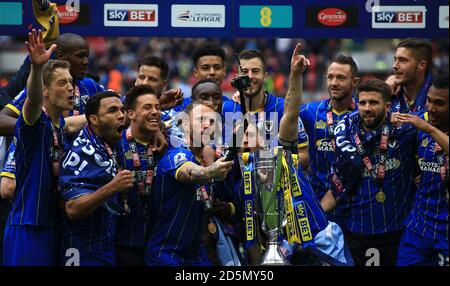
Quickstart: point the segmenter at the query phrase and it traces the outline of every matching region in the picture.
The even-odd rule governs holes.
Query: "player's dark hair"
[[[258,58],[262,62],[264,71],[265,71],[267,70],[266,66],[266,62],[265,58],[263,54],[260,50],[252,49],[248,49],[240,52],[238,56],[240,60],[249,60],[254,58]]]
[[[338,57],[332,60],[330,64],[333,63],[335,63],[343,65],[349,65],[350,67],[350,71],[353,78],[358,76],[358,68],[356,63],[352,57],[351,56],[339,55]]]
[[[225,51],[219,46],[213,43],[209,42],[207,42],[199,47],[199,48],[195,50],[192,57],[194,65],[196,68],[199,59],[204,56],[217,56],[221,58],[222,60],[223,65],[225,61]]]
[[[192,87],[191,92],[191,96],[195,95],[194,94],[195,89],[201,84],[206,83],[211,83],[215,85],[220,88],[220,87],[216,81],[212,79],[208,78],[209,79],[204,79],[199,81]]]
[[[161,71],[161,76],[163,80],[166,80],[168,76],[169,68],[168,64],[161,58],[160,57],[152,56],[147,56],[139,61],[138,62],[138,70],[139,70],[141,66],[151,66],[159,68]]]
[[[433,85],[435,88],[440,89],[449,89],[449,73],[445,72],[440,74],[434,78],[432,86]]]
[[[391,90],[388,84],[387,85],[384,81],[377,79],[370,79],[372,80],[368,80],[361,83],[360,84],[358,88],[358,95],[362,92],[376,92],[381,94],[385,102],[390,102],[391,100]]]
[[[412,38],[406,38],[408,39],[404,39],[398,43],[396,47],[397,49],[402,47],[405,48],[410,49],[413,53],[414,56],[417,61],[424,60],[426,61],[427,65],[427,71],[428,73],[431,69],[432,65],[432,49],[430,43],[427,41],[422,39]]]
[[[140,96],[148,94],[152,94],[153,95],[157,98],[159,97],[158,93],[151,87],[148,85],[136,85],[138,86],[134,86],[127,92],[126,97],[124,102],[125,110],[133,110],[135,109],[137,100]]]
[[[89,119],[90,115],[98,115],[98,111],[100,107],[102,99],[112,97],[116,97],[120,99],[120,95],[115,92],[108,90],[109,91],[105,91],[97,93],[90,97],[88,99],[85,106],[85,115],[89,125],[91,123]]]

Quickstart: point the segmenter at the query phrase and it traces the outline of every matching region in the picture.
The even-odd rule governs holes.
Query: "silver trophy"
[[[255,211],[260,223],[259,227],[267,235],[267,240],[266,251],[262,254],[261,265],[290,265],[289,261],[285,258],[280,249],[279,235],[281,234],[284,217],[284,212],[283,194],[277,195],[280,185],[282,166],[282,159],[283,153],[281,148],[279,148],[276,156],[267,156],[267,151],[258,151],[253,153],[254,163],[253,176],[255,184]]]

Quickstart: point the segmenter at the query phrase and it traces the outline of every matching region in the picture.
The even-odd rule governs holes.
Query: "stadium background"
[[[303,53],[311,60],[311,66],[304,75],[305,102],[322,99],[328,96],[325,84],[325,77],[326,67],[331,59],[341,53],[353,56],[357,62],[362,80],[374,77],[383,79],[392,72],[392,65],[395,45],[400,39],[309,39],[305,40],[295,39],[226,39],[170,38],[109,37],[87,37],[90,47],[89,72],[100,77],[100,83],[107,87],[123,93],[134,84],[137,73],[137,60],[147,54],[159,56],[166,60],[170,67],[169,78],[169,87],[181,87],[185,96],[189,96],[191,87],[195,82],[193,75],[192,51],[203,42],[208,40],[217,42],[225,49],[227,57],[226,62],[227,76],[222,86],[222,91],[229,96],[233,91],[230,82],[231,78],[236,75],[237,67],[233,54],[247,48],[256,48],[264,51],[268,64],[269,78],[266,82],[266,89],[278,96],[284,96],[287,86],[287,78],[289,73],[290,57],[296,43],[300,41],[304,44]],[[9,78],[19,67],[26,55],[24,37],[8,36],[0,36],[0,85],[6,85]],[[442,70],[449,70],[449,43],[448,39],[431,39],[433,50],[433,73]]]
[[[303,52],[311,61],[311,66],[304,75],[305,102],[321,99],[328,96],[325,85],[325,70],[330,60],[340,54],[352,55],[359,66],[361,80],[376,77],[383,79],[391,73],[395,45],[401,38],[413,36],[430,38],[433,49],[433,73],[449,69],[448,60],[449,41],[448,36],[448,0],[348,0],[338,3],[332,0],[304,0],[300,1],[284,0],[235,0],[231,1],[211,0],[168,1],[164,0],[103,0],[97,1],[75,0],[52,0],[61,12],[67,9],[67,4],[79,4],[80,13],[60,20],[60,32],[74,32],[86,37],[90,45],[89,73],[99,76],[100,84],[122,93],[132,86],[136,77],[138,59],[148,54],[162,57],[170,65],[169,88],[181,86],[185,96],[189,96],[191,87],[194,82],[191,56],[196,47],[208,40],[218,43],[226,52],[227,76],[223,83],[222,89],[226,96],[233,92],[230,81],[237,71],[234,54],[248,48],[255,48],[264,51],[268,64],[269,78],[266,82],[266,90],[278,96],[285,96],[291,54],[298,40],[303,42]],[[34,19],[30,1],[15,2],[8,0],[0,0],[0,86],[6,85],[8,80],[17,70],[27,54],[24,43],[27,31],[32,27],[38,26]],[[117,22],[118,27],[108,27],[106,16],[106,6],[117,5],[123,8],[152,3],[146,6],[158,6],[156,27],[132,27],[130,21]],[[197,10],[191,6],[196,4],[203,9],[209,5],[210,9],[223,6],[222,28],[208,28],[208,23],[201,23],[199,28],[173,27],[174,17],[182,15],[171,10],[178,4],[193,13]],[[367,5],[377,2],[382,6],[424,11],[421,21],[407,25],[396,21],[389,29],[374,29],[374,20],[367,11]],[[346,21],[334,27],[311,23],[318,12],[310,13],[328,7],[339,7],[348,13]],[[271,10],[271,20],[266,27],[259,27],[259,18],[266,4]],[[241,11],[242,6],[255,8],[256,21],[252,22],[248,13],[243,17]],[[5,6],[14,4],[19,8],[6,10]],[[291,8],[290,18],[285,12]],[[277,14],[281,6],[285,10]],[[442,7],[447,12],[441,13]],[[254,38],[246,37],[251,34]],[[121,37],[130,35],[135,37]]]

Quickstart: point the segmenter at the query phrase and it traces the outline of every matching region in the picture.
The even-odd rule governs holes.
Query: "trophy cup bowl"
[[[262,254],[261,265],[290,265],[289,261],[285,258],[280,248],[280,234],[284,215],[283,200],[283,195],[279,193],[281,173],[281,164],[283,153],[279,148],[276,156],[267,156],[267,152],[263,151],[253,152],[254,163],[253,176],[255,183],[255,204],[256,216],[259,218],[261,230],[266,234],[267,240],[266,251]]]

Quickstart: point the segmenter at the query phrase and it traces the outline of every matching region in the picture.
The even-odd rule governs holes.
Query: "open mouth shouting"
[[[119,135],[120,137],[123,131],[126,127],[125,123],[120,123],[118,126],[117,131]]]

